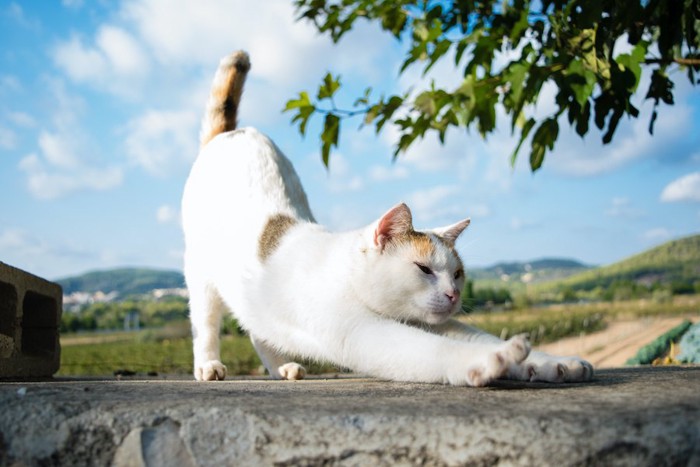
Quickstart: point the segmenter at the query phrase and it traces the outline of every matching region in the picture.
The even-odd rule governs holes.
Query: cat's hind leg
[[[259,339],[251,335],[251,341],[255,349],[268,372],[273,379],[296,380],[303,379],[306,375],[306,369],[301,365],[293,361],[289,358]]]
[[[222,315],[228,309],[214,287],[207,284],[195,285],[188,282],[188,287],[190,295],[190,318],[192,327],[194,363],[194,378],[199,381],[223,380],[226,375],[226,368],[220,360],[220,330]]]

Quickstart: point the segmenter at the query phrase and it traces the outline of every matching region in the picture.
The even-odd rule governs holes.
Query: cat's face
[[[365,266],[363,273],[366,304],[376,313],[402,321],[421,322],[439,324],[461,309],[461,291],[465,281],[462,263],[454,247],[455,240],[468,224],[469,219],[442,229],[425,232],[417,232],[413,230],[410,211],[406,205],[399,205],[388,212],[376,223],[369,247],[363,253]]]

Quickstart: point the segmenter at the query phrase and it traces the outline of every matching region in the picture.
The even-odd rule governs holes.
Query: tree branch
[[[680,58],[666,59],[647,59],[642,63],[649,65],[653,64],[657,64],[668,65],[674,63],[685,66],[700,66],[700,58],[688,58],[678,57]]]

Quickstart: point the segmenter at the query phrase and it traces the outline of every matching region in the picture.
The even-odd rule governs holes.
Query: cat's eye
[[[432,275],[433,273],[433,271],[428,267],[422,264],[415,262],[417,263],[413,263],[425,274],[428,275]]]
[[[454,274],[454,279],[458,279],[462,277],[463,273],[462,269],[458,269]]]

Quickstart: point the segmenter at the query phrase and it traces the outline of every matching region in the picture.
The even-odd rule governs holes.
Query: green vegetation
[[[627,319],[658,316],[681,316],[698,312],[698,299],[696,295],[674,297],[663,303],[648,299],[623,301],[608,303],[561,304],[509,310],[497,312],[476,312],[460,319],[497,336],[504,338],[527,332],[533,345],[555,341],[564,337],[588,334],[605,328],[608,322],[619,319]]]
[[[504,287],[485,287],[475,288],[473,280],[466,280],[462,293],[462,300],[463,308],[467,311],[471,311],[477,309],[490,308],[496,306],[503,306],[512,303],[512,297],[510,291]]]
[[[192,339],[190,335],[189,322],[180,321],[158,329],[124,332],[91,332],[62,335],[61,366],[57,376],[86,375],[101,376],[129,373],[157,375],[191,375],[193,371]],[[221,357],[230,375],[258,375],[266,372],[248,337],[238,332],[225,334],[221,340]],[[298,359],[312,375],[343,371],[334,365]],[[227,320],[226,326],[237,328],[234,320]]]
[[[75,332],[81,330],[111,330],[122,329],[128,319],[138,316],[139,327],[145,327],[149,328],[160,327],[172,321],[187,319],[188,315],[188,304],[184,298],[174,297],[169,297],[160,301],[148,300],[130,300],[119,302],[95,303],[87,306],[78,311],[64,311],[61,322],[61,332]]]
[[[438,63],[449,62],[454,76],[422,83],[418,79],[406,92],[388,96],[369,87],[351,96],[344,95],[340,77],[327,72],[316,92],[301,91],[296,99],[288,100],[285,110],[293,113],[292,121],[304,136],[309,119],[316,113],[324,119],[319,139],[323,163],[328,166],[331,147],[338,147],[343,120],[355,117],[378,131],[392,125],[397,133],[394,149],[395,157],[430,132],[444,142],[450,130],[476,130],[484,139],[503,125],[497,121],[505,116],[512,131],[519,140],[510,158],[513,164],[523,144],[530,144],[529,164],[533,172],[542,166],[546,152],[553,151],[562,125],[568,125],[583,138],[595,124],[605,145],[611,142],[621,119],[639,117],[638,98],[651,99],[653,107],[648,130],[652,134],[660,104],[673,105],[675,83],[687,80],[695,87],[700,66],[700,40],[697,1],[654,1],[570,0],[566,1],[492,0],[471,1],[457,0],[429,1],[403,0],[294,0],[298,16],[337,43],[359,23],[370,23],[406,43],[404,61],[398,73],[402,75],[412,68],[425,74]],[[535,108],[548,84],[555,88],[554,108],[547,114],[537,114]],[[641,80],[643,69],[650,80]]]
[[[90,333],[86,335],[68,335],[62,338],[61,365],[58,376],[78,375],[107,375],[125,371],[143,374],[192,374],[193,369],[192,338],[187,336],[190,330],[184,322],[184,328],[178,329],[167,328],[163,330],[110,334]],[[260,371],[261,363],[247,336],[229,335],[221,339],[221,354],[230,374],[255,374]]]
[[[627,361],[625,365],[648,365],[668,351],[670,344],[678,341],[689,328],[693,324],[687,320],[670,330],[639,350],[636,355]]]
[[[674,295],[692,293],[700,293],[700,234],[669,242],[611,265],[586,271],[561,280],[532,286],[531,294],[532,301],[562,301],[566,299],[611,300],[625,300],[646,297],[665,300]]]
[[[65,334],[61,337],[62,349],[60,375],[109,375],[120,370],[127,370],[143,374],[151,373],[164,374],[192,374],[192,342],[189,336],[189,325],[185,320],[160,329],[126,332],[92,332]],[[612,320],[623,318],[680,315],[698,312],[698,296],[678,296],[667,302],[661,303],[651,300],[639,300],[609,303],[570,304],[488,313],[475,313],[459,318],[496,335],[506,338],[521,333],[528,333],[534,345],[555,341],[561,338],[591,333],[602,329]],[[261,374],[261,364],[248,338],[237,332],[230,332],[222,338],[222,359],[229,369],[229,374]],[[310,373],[325,373],[340,371],[333,365],[304,362]],[[229,321],[228,326],[235,329],[235,321]]]

